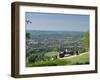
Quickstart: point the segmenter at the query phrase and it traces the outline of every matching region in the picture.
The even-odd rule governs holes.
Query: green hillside
[[[57,53],[59,52],[57,52],[51,51],[53,52],[49,52],[44,55],[47,56],[51,57],[59,54]]]
[[[31,67],[44,66],[54,66],[67,65],[76,65],[89,64],[89,53],[87,52],[83,53],[80,54],[80,55],[69,58],[65,57],[61,59],[59,59],[48,61],[40,61],[35,63],[27,64],[27,67]],[[47,55],[51,56],[53,55],[49,53]],[[50,52],[53,53],[55,52]],[[57,53],[56,51],[55,53]]]

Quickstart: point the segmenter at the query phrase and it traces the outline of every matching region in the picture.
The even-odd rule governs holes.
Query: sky
[[[26,30],[38,30],[53,31],[88,31],[89,29],[89,20],[90,22],[89,18],[89,15],[80,15],[76,14],[78,15],[74,14],[61,14],[55,13],[57,14],[53,13],[38,13],[30,12],[26,12],[25,15],[25,19],[31,21],[31,23],[27,24],[26,25]]]

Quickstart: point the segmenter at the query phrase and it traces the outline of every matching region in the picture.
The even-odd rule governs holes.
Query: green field
[[[51,51],[53,52],[49,52],[44,55],[47,56],[51,57],[59,54],[57,53],[59,52],[55,52]]]
[[[57,58],[59,59],[48,61],[41,61],[29,64],[29,63],[25,65],[28,67],[33,67],[46,66],[54,66],[67,65],[76,65],[89,64],[89,53],[87,52],[83,53],[81,53],[81,55],[76,56],[69,58],[65,57],[61,59]],[[53,54],[58,52],[56,52],[51,52],[47,53],[48,56],[52,56],[55,55]],[[51,55],[51,53],[52,53],[52,54]]]

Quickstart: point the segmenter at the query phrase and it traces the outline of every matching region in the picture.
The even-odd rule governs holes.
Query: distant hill
[[[35,37],[35,36],[39,37],[37,36],[42,37],[47,37],[45,36],[51,37],[58,38],[61,37],[59,38],[66,37],[73,37],[78,38],[79,37],[83,37],[83,32],[77,31],[48,31],[34,30],[26,30],[26,32],[31,34],[31,38]]]

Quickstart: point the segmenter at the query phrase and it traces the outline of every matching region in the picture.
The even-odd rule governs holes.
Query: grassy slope
[[[85,64],[89,64],[89,56],[88,52],[84,52],[86,53],[83,53],[83,55],[80,55],[72,58],[66,59],[68,58],[64,59],[58,59],[51,61],[44,61],[38,62],[31,64],[27,64],[27,67],[31,67],[40,66],[53,66],[66,65],[73,65],[80,64],[78,65]]]
[[[49,52],[45,54],[45,56],[49,56],[50,57],[54,56],[58,54],[58,52]]]
[[[89,56],[88,52],[84,53],[81,53],[84,55],[79,55],[75,57],[67,59],[65,59],[71,62],[70,64],[89,64]]]

